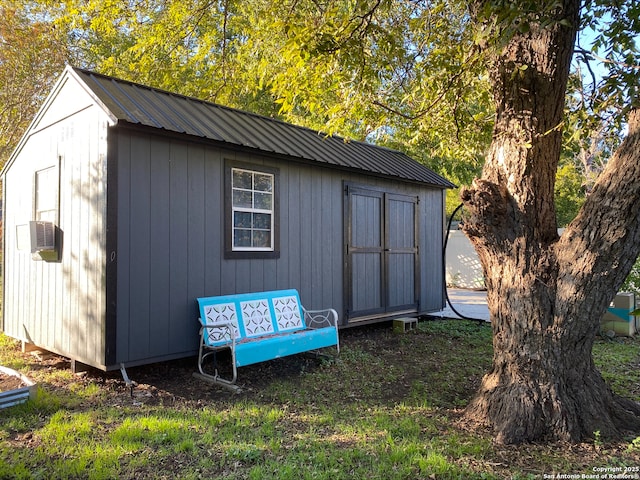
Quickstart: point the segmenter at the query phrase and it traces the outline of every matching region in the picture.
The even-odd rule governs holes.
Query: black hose
[[[449,233],[450,232],[453,219],[456,214],[463,206],[463,204],[459,204],[456,208],[451,215],[449,219],[445,236],[443,246],[442,256],[443,280],[443,284],[446,302],[448,303],[454,313],[460,317],[461,319],[478,322],[482,324],[488,323],[485,320],[471,317],[465,315],[456,310],[456,309],[450,300],[448,293],[448,290],[446,282],[446,250],[448,241]]]

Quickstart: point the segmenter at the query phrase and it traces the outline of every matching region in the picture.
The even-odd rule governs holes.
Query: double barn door
[[[418,278],[419,253],[418,248],[418,197],[398,194],[366,188],[347,185],[345,189],[346,198],[345,207],[345,282],[347,286],[346,312],[348,322],[369,320],[400,313],[412,313],[418,311],[419,287]]]

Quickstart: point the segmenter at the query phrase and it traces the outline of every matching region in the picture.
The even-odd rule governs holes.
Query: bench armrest
[[[223,321],[203,323],[201,319],[199,319],[201,324],[200,333],[201,339],[201,343],[204,344],[204,335],[206,330],[211,330],[215,329],[226,328],[230,339],[231,349],[235,349],[235,345],[236,341],[234,328],[233,327],[233,323],[229,321]]]
[[[308,328],[315,329],[325,327],[333,326],[337,328],[338,318],[337,311],[333,309],[315,310],[308,310],[302,307],[303,312],[305,317],[305,321]]]

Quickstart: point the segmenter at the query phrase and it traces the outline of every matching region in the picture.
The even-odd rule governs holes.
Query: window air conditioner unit
[[[41,221],[30,221],[30,228],[31,250],[32,253],[37,253],[43,251],[53,251],[56,249],[55,240],[56,229],[54,223]]]

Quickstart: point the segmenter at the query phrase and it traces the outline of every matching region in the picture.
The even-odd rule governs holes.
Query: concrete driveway
[[[448,288],[447,291],[449,299],[453,307],[447,303],[446,308],[439,312],[434,312],[429,315],[433,316],[445,318],[462,318],[456,312],[466,317],[480,320],[489,321],[489,314],[486,297],[486,291],[482,290],[472,290],[452,288]]]

